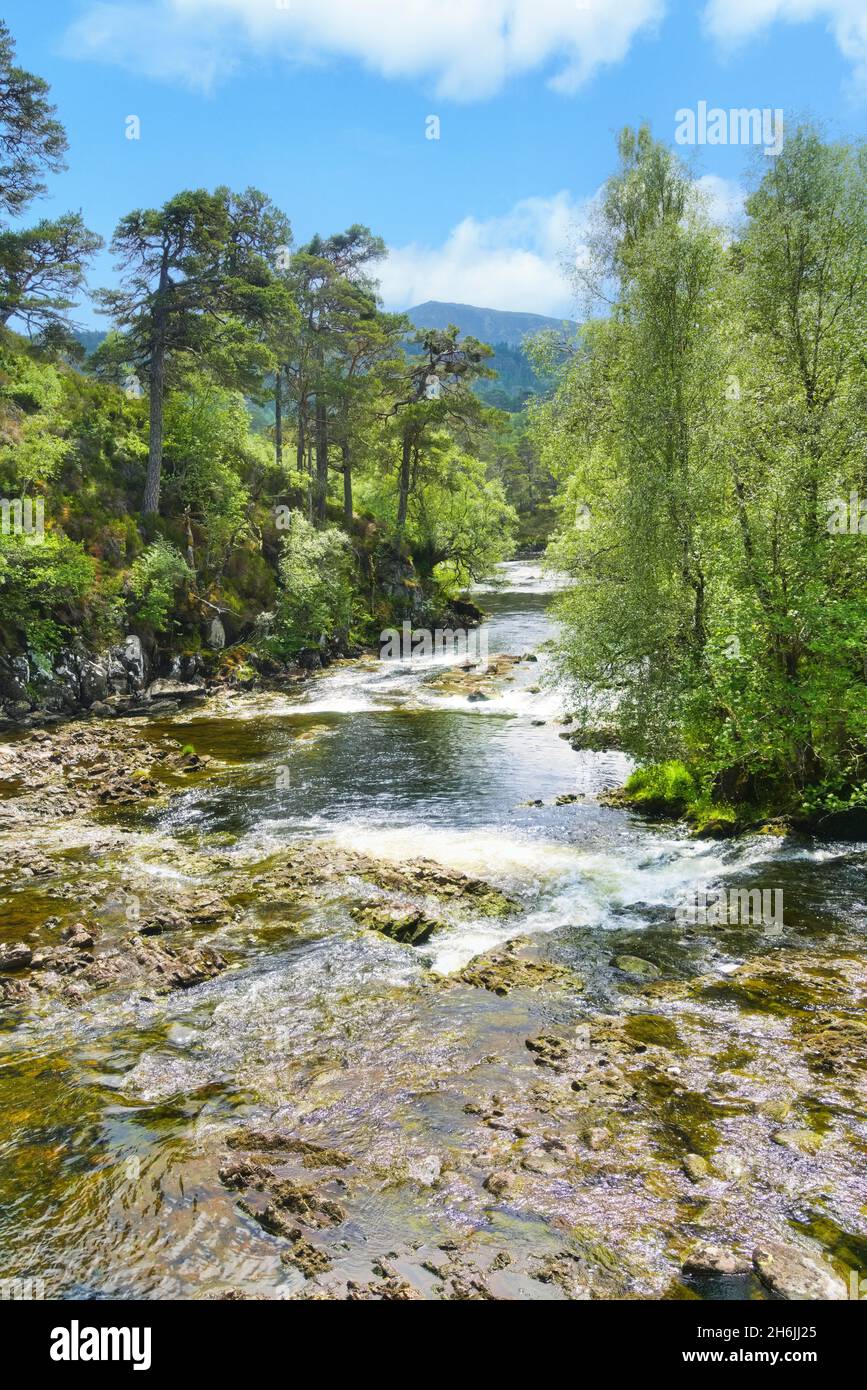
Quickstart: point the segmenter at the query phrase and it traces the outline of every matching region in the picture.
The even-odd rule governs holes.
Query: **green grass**
[[[697,788],[693,778],[686,766],[681,761],[673,760],[635,770],[625,783],[622,796],[625,803],[646,814],[653,815],[679,817],[684,815],[697,794]]]

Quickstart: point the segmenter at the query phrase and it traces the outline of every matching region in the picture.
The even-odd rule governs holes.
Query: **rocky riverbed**
[[[545,633],[542,585],[511,570],[512,591],[492,596],[492,638],[504,644],[487,671],[355,663],[317,676],[301,696],[225,693],[217,702],[161,719],[131,716],[19,732],[0,745],[0,1209],[4,1272],[45,1278],[51,1296],[392,1299],[846,1298],[867,1271],[867,1119],[863,877],[867,846],[786,837],[700,845],[676,826],[647,826],[602,800],[625,772],[621,754],[570,749],[541,661],[526,660]],[[783,883],[787,918],[782,931],[682,923],[673,912],[677,889],[698,881]]]

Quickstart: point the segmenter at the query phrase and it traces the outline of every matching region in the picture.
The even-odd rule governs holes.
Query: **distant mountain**
[[[490,364],[498,373],[497,379],[478,382],[478,395],[488,404],[510,412],[520,411],[530,397],[543,393],[550,385],[537,375],[523,349],[524,339],[529,335],[552,329],[568,337],[579,327],[574,321],[529,313],[504,311],[456,303],[429,301],[405,311],[416,328],[444,329],[453,323],[464,336],[472,336],[494,347],[495,354]],[[101,330],[81,330],[75,334],[89,354],[95,350],[106,335]]]
[[[579,326],[574,321],[521,312],[502,311],[455,303],[429,301],[405,311],[416,329],[444,329],[453,323],[465,336],[472,336],[494,347],[495,353],[489,364],[498,374],[497,379],[480,381],[475,389],[485,403],[510,412],[521,411],[528,399],[545,392],[551,384],[537,375],[522,346],[526,337],[544,330],[553,330],[567,337],[573,334]]]
[[[407,315],[417,328],[445,329],[452,323],[465,335],[469,335],[491,344],[505,344],[512,347],[520,347],[525,337],[547,329],[552,329],[570,334],[579,326],[573,320],[553,318],[531,313],[503,311],[463,304],[434,301],[429,301],[406,310]]]
[[[80,329],[73,334],[77,340],[85,349],[88,355],[94,352],[107,335],[105,330],[94,330]]]

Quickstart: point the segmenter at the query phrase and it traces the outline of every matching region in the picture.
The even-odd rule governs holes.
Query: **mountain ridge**
[[[443,329],[454,323],[463,334],[476,337],[485,342],[520,348],[528,335],[548,329],[573,333],[579,324],[567,318],[559,318],[521,311],[505,311],[454,302],[430,300],[411,307],[404,311],[416,328]]]

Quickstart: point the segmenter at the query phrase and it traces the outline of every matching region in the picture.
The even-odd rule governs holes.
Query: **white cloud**
[[[561,192],[549,198],[533,197],[520,201],[504,216],[480,221],[470,215],[458,224],[441,247],[423,246],[415,243],[391,249],[379,273],[383,298],[388,308],[401,309],[431,299],[470,304],[496,309],[568,316],[574,308],[574,296],[563,270],[567,257],[575,255],[575,248],[586,213],[586,205],[574,205],[567,193]]]
[[[289,0],[283,9],[276,0],[92,0],[67,32],[66,51],[75,56],[100,59],[151,76],[184,81],[205,90],[237,68],[247,55],[272,53],[299,63],[331,57],[353,58],[384,77],[433,79],[438,95],[464,101],[494,94],[513,76],[546,68],[553,88],[572,92],[601,65],[622,61],[638,31],[662,19],[666,0],[536,0]]]
[[[571,317],[576,311],[575,289],[569,272],[576,265],[587,265],[589,252],[586,240],[599,194],[576,203],[567,191],[548,197],[531,197],[521,200],[505,215],[483,220],[470,215],[455,226],[441,246],[433,247],[416,243],[390,248],[387,259],[377,271],[385,307],[400,310],[431,299],[505,310]],[[736,182],[711,173],[696,179],[708,217],[727,230],[734,227],[744,214],[744,189]]]
[[[706,27],[712,36],[725,45],[736,45],[764,31],[774,22],[800,23],[825,19],[842,53],[854,65],[856,82],[867,87],[867,5],[864,0],[707,0],[703,16]]]
[[[743,217],[745,194],[743,188],[736,182],[714,174],[704,174],[696,180],[696,185],[702,195],[706,211],[711,220],[725,228],[730,228]]]

